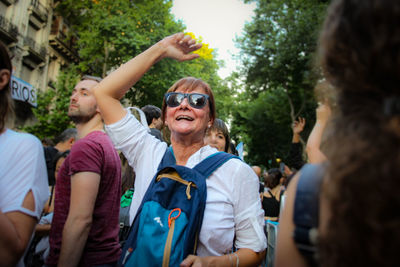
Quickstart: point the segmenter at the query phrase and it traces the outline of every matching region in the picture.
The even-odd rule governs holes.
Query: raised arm
[[[295,120],[292,125],[292,129],[293,133],[292,141],[289,152],[288,161],[289,166],[290,166],[296,169],[300,169],[303,166],[304,162],[302,157],[303,145],[300,143],[301,139],[300,133],[302,132],[304,128],[306,123],[305,118],[299,117],[298,120]]]
[[[182,33],[178,33],[167,37],[162,40],[121,66],[115,71],[108,76],[95,88],[94,93],[99,108],[105,123],[110,124],[116,122],[125,116],[126,112],[125,111],[120,103],[120,100],[131,87],[157,62],[164,58],[171,58],[180,61],[192,60],[199,56],[196,54],[189,54],[192,52],[200,48],[202,44],[196,44],[194,39],[189,36]]]
[[[324,131],[327,123],[331,114],[331,110],[329,106],[325,104],[320,104],[316,111],[316,122],[312,131],[308,139],[306,148],[308,159],[310,163],[320,163],[326,160],[326,156],[321,152],[320,148],[322,137]]]

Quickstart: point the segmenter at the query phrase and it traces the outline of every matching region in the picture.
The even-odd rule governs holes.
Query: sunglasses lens
[[[167,97],[166,102],[169,107],[176,107],[180,105],[184,97],[182,94],[178,94],[172,93],[174,94],[169,94]]]
[[[173,92],[174,93],[170,93],[166,94],[166,103],[168,107],[178,107],[186,97],[188,97],[188,101],[190,106],[194,108],[200,109],[204,107],[206,105],[208,96],[206,95],[196,93],[190,94],[177,93]]]
[[[200,94],[191,94],[189,97],[189,103],[192,107],[197,108],[199,109],[204,107],[207,101],[205,96]]]

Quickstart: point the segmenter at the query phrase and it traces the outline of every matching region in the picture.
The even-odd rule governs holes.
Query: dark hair
[[[46,137],[41,140],[41,141],[44,146],[54,146],[54,143],[52,139],[48,137]]]
[[[229,149],[228,152],[232,154],[237,156],[239,155],[234,143],[231,141],[229,145]]]
[[[95,81],[99,83],[103,80],[101,77],[89,75],[83,75],[81,79],[82,80],[90,80]]]
[[[70,151],[71,150],[67,150],[63,152],[57,152],[52,161],[53,169],[53,173],[56,169],[56,166],[59,159],[61,158],[65,158],[69,155]]]
[[[229,131],[226,125],[222,119],[216,118],[213,123],[211,127],[206,130],[209,131],[221,131],[225,138],[225,143],[224,152],[228,152],[230,147],[230,140]]]
[[[10,83],[8,82],[5,87],[1,90],[0,91],[0,133],[4,130],[7,119],[7,115],[13,112],[13,101],[11,97]],[[6,46],[0,41],[0,70],[5,69],[9,70],[10,71],[10,75],[11,77],[12,70],[12,66],[10,57],[7,50]]]
[[[149,126],[152,122],[154,117],[155,118],[157,119],[161,117],[161,109],[153,105],[147,105],[141,108],[141,109],[145,114],[147,123]]]
[[[131,188],[134,188],[135,177],[136,177],[135,173],[132,167],[128,164],[126,164],[124,168],[124,170],[121,181],[121,197],[126,191],[127,190]]]
[[[268,175],[265,177],[264,182],[265,186],[271,189],[272,189],[279,185],[280,183],[280,179],[282,178],[282,174],[280,170],[277,168],[272,168],[267,171]]]
[[[199,87],[205,90],[205,93],[209,96],[209,100],[210,116],[211,120],[214,121],[216,117],[215,103],[213,93],[210,87],[207,83],[200,79],[192,77],[187,77],[179,80],[172,85],[167,91],[167,93],[170,92],[175,92],[178,88],[183,87],[187,90],[190,91],[194,90]],[[162,118],[163,122],[165,121],[166,107],[167,109],[166,102],[165,98],[164,96],[162,107]]]
[[[56,144],[64,142],[73,137],[74,138],[76,139],[77,137],[77,129],[75,128],[69,128],[65,130],[55,139]]]
[[[400,244],[400,195],[398,191],[400,172],[400,160],[398,150],[400,146],[400,114],[399,110],[400,86],[400,0],[336,0],[331,4],[320,39],[319,49],[322,67],[326,78],[337,89],[337,112],[332,119],[331,139],[328,144],[326,153],[329,163],[322,190],[322,195],[327,201],[330,216],[325,229],[320,232],[320,252],[321,266],[398,266],[398,248]],[[386,107],[390,99],[397,101],[397,105]]]

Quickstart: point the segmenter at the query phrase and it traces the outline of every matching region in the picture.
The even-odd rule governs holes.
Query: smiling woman
[[[126,112],[119,101],[132,85],[136,83],[149,68],[164,58],[170,58],[182,61],[196,59],[198,55],[190,53],[202,47],[189,37],[180,33],[165,38],[122,66],[103,80],[94,91],[101,113],[106,124],[106,130],[117,148],[122,151],[136,172],[135,189],[135,201],[131,204],[130,217],[131,224],[140,209],[141,203],[156,173],[164,161],[168,151],[172,151],[172,156],[177,168],[181,166],[193,168],[217,153],[217,149],[204,145],[204,138],[206,131],[215,121],[215,103],[212,91],[208,84],[199,79],[191,77],[184,78],[175,83],[167,92],[163,101],[162,118],[171,131],[171,147],[167,149],[167,144],[152,137],[131,114]],[[258,193],[258,180],[251,168],[237,158],[228,161],[212,172],[206,182],[207,197],[197,247],[194,252],[197,256],[184,254],[180,256],[181,266],[191,266],[196,264],[231,266],[234,260],[242,266],[257,266],[260,262],[267,244],[263,230],[264,221]],[[237,252],[230,254],[233,247],[237,247]],[[139,242],[138,247],[147,245]]]
[[[225,123],[220,119],[216,118],[218,119],[215,119],[213,125],[207,130],[206,135],[204,139],[205,144],[215,148],[219,151],[229,152],[230,142],[229,132],[227,127]]]

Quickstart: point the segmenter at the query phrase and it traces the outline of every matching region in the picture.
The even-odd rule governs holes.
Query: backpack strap
[[[176,164],[176,160],[173,151],[172,146],[168,147],[167,147],[166,151],[158,167],[157,172],[157,173],[165,167],[174,165]]]
[[[300,171],[301,174],[298,181],[294,206],[294,210],[293,219],[295,226],[293,237],[297,247],[302,255],[306,258],[310,266],[317,266],[316,262],[317,250],[317,229],[319,222],[319,198],[320,188],[323,177],[323,169],[321,165],[306,164]]]
[[[240,159],[240,158],[232,154],[231,154],[224,152],[218,152],[209,156],[194,167],[195,170],[199,172],[207,178],[217,169],[227,161],[233,158],[235,158]]]
[[[271,197],[271,198],[275,199],[275,198],[271,191],[269,189],[268,192]]]

